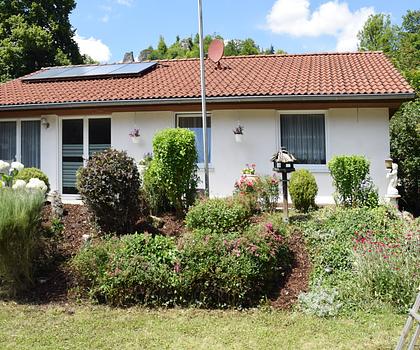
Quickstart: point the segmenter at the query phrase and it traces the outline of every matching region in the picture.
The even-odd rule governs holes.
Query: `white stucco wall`
[[[280,112],[275,110],[219,110],[211,112],[212,132],[211,136],[210,189],[212,196],[226,196],[232,193],[233,185],[246,163],[255,163],[259,174],[272,174],[272,165],[270,158],[280,145],[279,119]],[[326,142],[327,162],[333,155],[348,154],[364,154],[371,162],[371,175],[383,196],[386,188],[384,161],[389,155],[388,108],[352,108],[340,109],[326,110]],[[175,126],[175,112],[124,112],[111,114],[111,138],[112,146],[126,151],[137,160],[141,159],[145,153],[152,151],[152,140],[155,133],[161,129]],[[41,130],[42,169],[49,175],[52,189],[57,189],[59,185],[58,177],[59,159],[59,125],[57,116],[47,116],[51,128]],[[326,166],[308,167],[315,175],[319,188],[317,203],[332,203],[333,189],[330,176]],[[244,126],[243,143],[236,143],[232,131],[239,123]],[[134,128],[140,128],[141,140],[137,145],[132,142],[127,134]]]

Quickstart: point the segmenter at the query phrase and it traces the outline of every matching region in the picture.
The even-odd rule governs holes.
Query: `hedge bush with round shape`
[[[20,170],[14,178],[14,180],[22,180],[28,183],[31,178],[38,178],[38,179],[43,181],[47,187],[47,194],[50,190],[50,186],[48,176],[38,168],[25,168],[21,170]]]
[[[232,198],[219,198],[205,199],[198,201],[195,205],[191,207],[186,216],[185,220],[187,228],[191,230],[200,229],[205,229],[211,232],[227,233],[228,232],[236,232],[242,229],[249,224],[249,220],[253,213],[252,210],[248,204],[246,197],[240,198],[236,196]]]
[[[103,232],[122,234],[131,231],[134,224],[138,218],[139,210],[139,194],[140,182],[138,169],[133,158],[129,157],[125,152],[109,149],[102,152],[95,153],[87,163],[86,167],[79,169],[77,177],[77,186],[82,198],[89,209],[93,213],[95,220]]]
[[[318,187],[315,178],[308,170],[304,169],[300,169],[292,173],[289,188],[290,194],[293,204],[298,211],[308,212],[310,208],[316,208],[315,199],[318,192]]]

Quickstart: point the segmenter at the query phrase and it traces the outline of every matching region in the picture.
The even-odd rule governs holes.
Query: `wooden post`
[[[288,208],[288,197],[287,178],[287,172],[285,171],[283,172],[282,173],[282,179],[283,199],[283,219],[286,223],[289,221]]]

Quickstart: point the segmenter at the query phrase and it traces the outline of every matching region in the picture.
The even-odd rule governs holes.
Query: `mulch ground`
[[[44,304],[53,302],[64,304],[70,302],[69,291],[71,284],[67,263],[71,257],[75,255],[83,245],[82,235],[87,234],[94,234],[95,230],[86,207],[82,205],[64,205],[65,210],[63,220],[64,228],[61,234],[55,239],[48,239],[45,245],[46,254],[53,262],[47,270],[38,272],[34,288],[21,297],[23,301]],[[295,232],[288,238],[288,244],[293,256],[293,262],[292,266],[280,282],[277,291],[270,302],[273,307],[281,309],[288,309],[295,303],[300,292],[307,290],[310,270],[309,256],[306,251],[303,239],[299,232]],[[158,218],[154,217],[147,220],[142,219],[138,221],[135,228],[136,232],[147,232],[151,234],[160,234],[170,236],[181,236],[185,231],[185,227],[182,221],[171,214],[165,214]],[[51,226],[50,214],[51,208],[47,205],[44,210],[43,217],[43,225],[46,230]]]

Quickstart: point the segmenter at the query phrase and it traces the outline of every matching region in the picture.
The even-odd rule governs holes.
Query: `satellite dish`
[[[218,39],[214,39],[210,44],[209,48],[208,49],[208,56],[213,62],[218,63],[223,56],[224,50],[224,44],[223,40]]]

